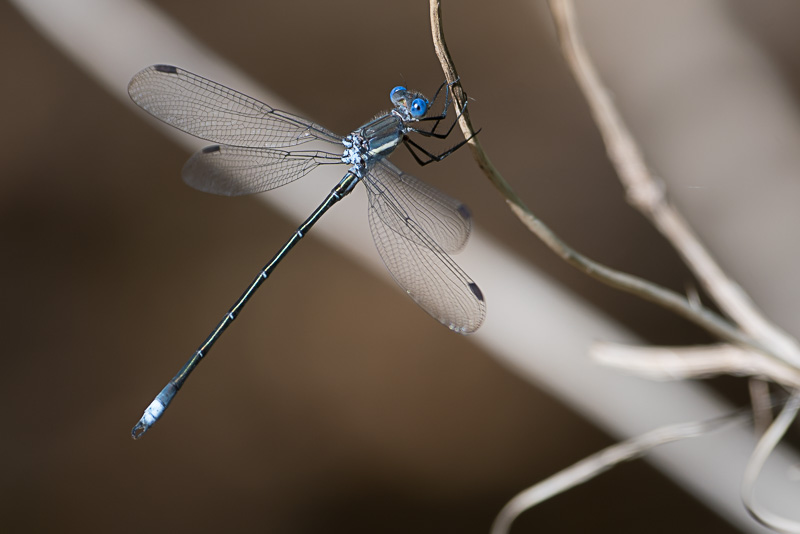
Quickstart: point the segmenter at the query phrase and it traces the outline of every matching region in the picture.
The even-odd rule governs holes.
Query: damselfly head
[[[408,115],[414,119],[420,119],[427,113],[430,103],[421,93],[409,91],[404,86],[396,86],[390,93],[390,98],[396,109],[401,107],[405,111],[404,115]]]

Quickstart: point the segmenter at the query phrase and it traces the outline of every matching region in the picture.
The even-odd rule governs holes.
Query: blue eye
[[[428,102],[421,98],[416,98],[412,103],[410,107],[410,113],[412,117],[416,118],[420,118],[424,116],[427,111],[428,106]]]
[[[391,90],[390,94],[390,98],[392,102],[396,105],[404,98],[407,90],[404,86],[397,86]]]

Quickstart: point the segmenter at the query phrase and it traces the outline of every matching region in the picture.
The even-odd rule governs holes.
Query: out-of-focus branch
[[[742,500],[746,508],[753,518],[762,524],[778,532],[800,534],[800,521],[776,514],[760,505],[755,498],[755,486],[764,465],[785,434],[789,427],[796,419],[800,406],[800,393],[794,392],[777,417],[760,439],[753,452],[744,473],[741,491]]]
[[[758,350],[767,350],[763,346],[725,319],[711,310],[691,302],[682,295],[641,278],[609,268],[579,253],[564,242],[530,210],[516,194],[489,159],[482,147],[471,124],[468,109],[464,109],[459,124],[478,164],[492,183],[502,194],[512,211],[528,229],[538,237],[553,251],[571,265],[601,282],[658,304],[692,321],[722,339]],[[455,64],[450,55],[445,41],[442,22],[440,0],[430,0],[430,15],[434,46],[448,83],[453,83],[453,95],[460,108],[467,99],[461,87]]]
[[[764,317],[741,287],[725,274],[675,207],[667,200],[663,184],[657,180],[645,162],[643,155],[604,86],[585,49],[578,29],[572,0],[549,0],[550,7],[564,55],[589,105],[607,148],[608,154],[626,191],[628,202],[651,220],[656,227],[671,243],[723,311],[751,336],[755,338],[772,353],[787,362],[800,367],[800,348],[796,341]]]
[[[759,436],[763,435],[768,429],[773,422],[771,394],[769,382],[761,378],[752,377],[748,381],[748,387],[753,416],[753,425],[754,435]]]
[[[637,459],[655,447],[664,444],[701,435],[718,430],[727,424],[746,420],[747,414],[740,412],[706,421],[685,423],[663,427],[628,440],[615,444],[589,456],[556,474],[519,493],[506,504],[497,516],[491,529],[491,534],[506,534],[515,518],[523,512],[552,497],[588,481],[622,462]]]
[[[622,369],[653,380],[675,380],[705,378],[722,374],[741,376],[765,377],[789,388],[800,388],[800,370],[774,358],[770,358],[759,352],[748,350],[728,344],[721,344],[709,346],[667,347],[629,346],[604,342],[595,344],[591,349],[591,356],[601,364]]]
[[[594,353],[606,363],[636,370],[651,377],[687,378],[721,373],[763,376],[792,388],[795,392],[779,416],[765,431],[750,459],[742,486],[742,498],[747,509],[756,520],[777,531],[800,533],[800,523],[758,507],[754,497],[755,484],[764,464],[800,410],[800,396],[797,392],[800,361],[800,346],[797,341],[769,321],[754,304],[742,288],[725,274],[677,210],[667,201],[664,188],[647,166],[642,153],[602,83],[584,47],[578,31],[572,0],[549,0],[550,9],[554,19],[563,53],[589,105],[607,148],[608,154],[627,193],[628,201],[649,219],[662,234],[668,239],[722,310],[745,332],[757,340],[766,351],[752,351],[726,345],[703,349],[625,348],[617,346],[596,347]],[[750,387],[759,403],[769,392]],[[768,413],[763,405],[758,411]]]

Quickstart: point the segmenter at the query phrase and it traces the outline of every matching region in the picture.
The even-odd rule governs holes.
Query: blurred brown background
[[[100,88],[8,4],[0,5],[0,55],[3,64],[0,176],[3,353],[0,386],[4,422],[0,435],[0,530],[11,532],[255,531],[297,533],[326,532],[487,532],[496,513],[514,493],[613,441],[592,425],[502,367],[466,339],[448,332],[394,289],[312,237],[297,248],[192,379],[163,421],[139,443],[128,432],[153,397],[297,224],[272,214],[253,198],[224,199],[185,188],[178,176],[187,155]],[[625,202],[587,109],[563,63],[542,2],[444,2],[445,27],[485,148],[523,198],[570,243],[594,258],[682,291],[691,277],[662,239]],[[388,89],[401,83],[431,92],[443,78],[432,49],[426,2],[273,2],[161,0],[156,3],[202,41],[315,120],[338,132],[348,132],[387,106]],[[736,531],[645,463],[638,462],[613,471],[522,516],[513,532],[732,532]],[[445,164],[419,168],[399,152],[394,161],[470,205],[479,227],[654,343],[683,344],[708,340],[702,332],[654,307],[601,286],[564,266],[517,223],[463,150]],[[792,1],[724,3],[739,29],[766,49],[790,85],[797,82],[799,6]],[[729,380],[728,394],[741,396],[745,384]],[[642,37],[635,47],[659,46]]]

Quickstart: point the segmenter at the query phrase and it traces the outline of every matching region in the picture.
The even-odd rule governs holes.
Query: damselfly
[[[378,252],[395,280],[418,305],[440,322],[458,333],[474,332],[485,317],[485,301],[479,288],[448,255],[464,248],[472,225],[467,207],[401,170],[385,159],[403,142],[421,166],[442,159],[464,144],[464,140],[438,156],[426,150],[410,138],[409,134],[446,139],[453,128],[438,134],[435,129],[446,116],[451,100],[451,86],[443,83],[432,100],[398,85],[389,93],[394,108],[342,138],[320,126],[295,115],[275,109],[248,96],[174,66],[153,65],[135,75],[127,88],[133,101],[153,116],[187,133],[215,143],[194,154],[183,167],[182,176],[187,184],[202,191],[224,195],[240,195],[268,191],[304,176],[320,165],[348,164],[344,177],[261,271],[202,344],[150,404],[131,433],[137,439],[158,420],[186,379],[285,255],[331,206],[350,193],[359,182],[365,184],[369,202],[369,223]],[[438,116],[426,116],[444,87],[444,109]],[[309,143],[331,149],[282,150]],[[430,130],[414,127],[421,122],[432,123]]]

